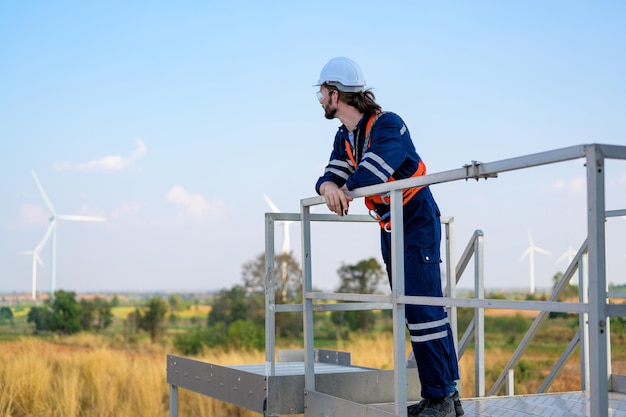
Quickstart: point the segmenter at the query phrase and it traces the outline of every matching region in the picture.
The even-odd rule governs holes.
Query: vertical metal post
[[[265,264],[266,268],[265,285],[265,354],[266,376],[275,376],[275,279],[275,227],[275,223],[270,213],[265,213]]]
[[[514,376],[514,369],[509,369],[507,375],[505,388],[505,392],[507,396],[514,396],[514,387],[515,383]]]
[[[590,389],[589,372],[589,321],[588,313],[582,312],[579,316],[580,348],[581,385],[581,390],[586,391]],[[578,264],[579,286],[579,300],[581,303],[588,304],[589,300],[589,282],[587,268],[588,263],[586,254],[582,254]]]
[[[392,230],[391,235],[392,293],[393,317],[394,349],[394,375],[395,397],[395,413],[402,417],[407,417],[407,402],[406,379],[407,372],[406,353],[405,303],[398,301],[398,296],[405,296],[404,251],[403,203],[402,190],[393,190],[390,197],[391,203],[390,209]]]
[[[52,228],[52,234],[51,238],[52,242],[51,249],[51,277],[50,300],[51,303],[54,299],[55,295],[54,293],[56,289],[56,271],[57,267],[56,254],[57,250],[56,233],[56,224],[54,224]],[[53,220],[53,222],[56,222],[56,215]]]
[[[450,217],[445,224],[446,252],[446,280],[447,296],[451,298],[456,298],[456,289],[457,283],[456,268],[454,222],[454,218]],[[458,352],[458,333],[457,310],[456,305],[451,307],[447,307],[449,319],[453,335],[453,338],[456,352]]]
[[[170,401],[169,402],[169,417],[178,417],[178,387],[174,385],[170,385],[169,392]]]
[[[303,323],[304,341],[305,391],[315,391],[314,356],[313,309],[313,304],[310,295],[312,288],[311,246],[311,230],[310,207],[302,205],[301,208],[302,217],[301,222],[302,246],[303,278]]]
[[[606,325],[607,345],[607,375],[610,380],[612,373],[612,367],[611,360],[612,356],[611,349],[611,339],[610,337],[611,333],[610,316],[608,316],[608,306],[604,310],[607,311]],[[605,289],[605,305],[609,304],[609,300],[606,296],[608,292],[608,283],[606,283]]]
[[[587,196],[587,205],[589,275],[589,352],[595,363],[590,368],[590,415],[600,417],[608,417],[608,394],[607,339],[606,273],[605,222],[605,201],[604,158],[598,145],[587,145],[586,150]]]
[[[475,346],[475,388],[476,396],[481,397],[485,397],[485,369],[484,346],[484,337],[485,333],[484,324],[484,308],[475,308],[474,317],[475,326],[474,330],[475,334],[474,338]],[[484,242],[484,235],[481,233],[476,235],[476,240],[474,244],[475,276],[475,299],[484,299],[484,257],[483,252]]]

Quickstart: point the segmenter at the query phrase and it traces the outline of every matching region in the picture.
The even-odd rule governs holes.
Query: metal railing
[[[266,376],[276,375],[276,330],[275,325],[277,312],[304,312],[303,304],[276,304],[275,293],[276,270],[275,265],[275,225],[281,222],[301,222],[301,213],[274,213],[265,213],[266,247],[265,255],[266,275],[266,292],[265,296],[266,306]],[[443,253],[447,272],[444,293],[447,297],[456,298],[456,285],[473,258],[474,268],[475,296],[480,299],[484,298],[484,275],[483,232],[477,229],[470,239],[457,263],[455,259],[456,238],[454,232],[454,217],[442,216],[441,221],[443,229],[444,242]],[[394,306],[390,295],[370,294],[348,294],[315,292],[310,291],[308,295],[317,302],[311,305],[312,312],[360,310],[379,310],[390,309]],[[477,383],[476,390],[484,395],[485,374],[484,369],[484,308],[477,308],[473,318],[462,338],[459,356],[465,351],[472,340],[476,340],[475,347],[475,379]],[[376,223],[370,215],[350,215],[339,217],[333,214],[310,214],[309,222],[353,222]],[[448,312],[455,343],[458,346],[457,329],[456,306],[448,307]],[[313,334],[309,333],[307,337],[311,340],[309,346],[313,345]],[[345,302],[323,303],[328,300]]]
[[[471,327],[476,343],[476,391],[478,396],[484,395],[484,329],[483,308],[533,310],[540,312],[527,334],[491,390],[490,395],[498,391],[538,328],[549,312],[578,313],[581,318],[581,329],[573,339],[540,389],[546,389],[581,340],[581,384],[589,393],[590,415],[608,417],[608,398],[610,369],[609,316],[626,316],[626,305],[612,304],[607,301],[606,276],[605,220],[607,216],[624,215],[625,210],[605,211],[605,159],[626,160],[626,146],[591,144],[576,146],[489,163],[474,162],[458,169],[361,188],[350,193],[353,198],[389,192],[391,203],[392,243],[392,296],[324,293],[313,291],[311,264],[312,255],[311,240],[311,222],[318,216],[311,213],[310,207],[324,203],[323,197],[314,197],[301,200],[301,217],[303,278],[303,308],[305,363],[305,388],[308,393],[315,392],[313,323],[314,301],[323,300],[374,302],[391,302],[393,313],[394,353],[395,414],[406,417],[406,355],[404,317],[406,304],[423,304],[449,307],[467,307],[475,309],[474,321]],[[404,296],[404,281],[396,278],[404,276],[402,189],[454,181],[495,177],[499,173],[582,158],[586,159],[587,197],[587,238],[548,301],[520,301],[485,299],[482,281],[475,283],[475,299],[454,299],[457,270],[449,266],[448,275],[454,270],[454,277],[448,276],[448,290],[445,297]],[[557,302],[557,297],[578,269],[581,290],[579,302]],[[461,340],[459,348],[462,353],[469,342],[467,335]],[[476,276],[482,276],[482,262],[476,262]],[[482,247],[482,239],[476,239],[476,248]]]
[[[313,290],[312,275],[311,222],[374,222],[368,215],[351,215],[340,217],[333,214],[313,214],[310,207],[324,203],[322,196],[301,200],[301,213],[266,213],[266,354],[265,377],[275,375],[275,314],[283,312],[302,312],[304,328],[304,384],[306,401],[331,400],[329,396],[315,391],[313,318],[315,312],[342,310],[393,309],[394,367],[394,414],[405,417],[407,400],[406,383],[407,376],[404,313],[406,304],[425,304],[447,307],[459,356],[463,355],[474,340],[475,392],[479,397],[485,394],[484,308],[540,311],[538,315],[488,394],[495,395],[506,381],[508,394],[513,392],[512,371],[549,312],[576,313],[580,315],[580,327],[538,391],[545,392],[576,347],[580,346],[581,388],[589,393],[589,412],[591,416],[608,417],[609,380],[611,376],[609,327],[609,316],[626,316],[626,304],[611,304],[609,298],[624,297],[624,293],[608,293],[606,277],[606,249],[605,220],[609,217],[626,216],[626,210],[605,210],[605,159],[626,160],[626,146],[592,144],[576,146],[484,164],[473,162],[459,169],[354,190],[351,194],[355,198],[384,193],[390,193],[392,232],[392,295],[326,293]],[[501,172],[517,170],[581,158],[585,159],[587,183],[587,238],[555,287],[548,301],[516,301],[485,298],[484,285],[483,232],[476,230],[457,263],[455,257],[454,218],[450,217],[441,218],[445,231],[446,288],[443,297],[405,296],[404,291],[403,271],[402,189],[468,179],[492,178]],[[300,221],[302,241],[303,304],[275,304],[275,278],[274,225],[282,221]],[[474,298],[456,298],[456,285],[473,257],[474,263]],[[456,307],[474,308],[474,316],[459,341],[457,335]],[[560,302],[556,300],[577,272],[579,281],[579,302]],[[178,416],[178,382],[170,382],[170,417]],[[626,378],[618,378],[610,383],[626,392]],[[186,388],[203,393],[202,389],[190,383]]]

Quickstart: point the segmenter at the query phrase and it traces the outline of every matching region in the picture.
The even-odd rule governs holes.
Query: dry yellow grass
[[[25,338],[16,342],[5,342],[1,344],[3,354],[0,359],[0,417],[165,417],[169,415],[169,387],[166,382],[166,355],[169,349],[158,345],[147,345],[141,352],[115,349],[107,347],[102,338],[86,334],[50,341],[43,341],[33,338]],[[179,412],[181,416],[210,416],[221,417],[257,415],[203,396],[180,390]],[[217,350],[209,352],[202,359],[216,364],[263,363],[264,352],[225,352]]]
[[[27,338],[15,342],[4,342],[0,344],[3,353],[0,360],[0,417],[167,417],[169,413],[169,387],[166,382],[166,355],[170,349],[160,345],[146,345],[131,351],[111,347],[101,338],[90,334],[49,341]],[[339,345],[337,349],[351,352],[353,364],[382,369],[393,369],[392,337],[385,333],[355,337]],[[181,389],[179,393],[179,416],[250,417],[258,415],[198,394]],[[223,365],[264,362],[264,352],[228,352],[213,350],[204,353],[200,360]],[[474,396],[473,358],[471,351],[461,360],[462,376],[462,393],[464,397]],[[568,366],[553,388],[559,391],[576,390],[579,386],[578,367],[574,364]],[[512,353],[491,349],[488,354],[488,368],[501,369]],[[516,388],[516,393],[534,392],[541,381],[525,383]],[[532,361],[548,360],[536,353]]]

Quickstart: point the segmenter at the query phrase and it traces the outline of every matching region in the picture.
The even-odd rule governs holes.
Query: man
[[[381,111],[381,106],[376,103],[374,94],[367,89],[360,66],[348,58],[338,57],[330,60],[323,68],[318,82],[319,90],[317,95],[327,119],[339,119],[342,123],[337,132],[329,162],[322,177],[316,182],[316,191],[324,197],[328,208],[340,216],[346,215],[352,198],[346,195],[346,191],[366,186],[425,174],[425,166],[415,149],[406,125],[397,114]],[[464,414],[455,381],[459,379],[457,359],[451,330],[445,309],[440,306],[406,305],[406,321],[422,387],[422,401],[408,407],[408,416],[452,417]],[[440,269],[440,245],[441,235],[440,212],[428,187],[417,187],[403,191],[405,274],[405,295],[442,296]],[[391,284],[391,242],[388,195],[365,198],[367,207],[376,213],[381,229],[381,250]]]

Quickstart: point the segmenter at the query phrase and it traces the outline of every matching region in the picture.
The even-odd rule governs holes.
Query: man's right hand
[[[349,207],[349,202],[353,200],[353,198],[346,195],[347,188],[344,186],[340,188],[333,182],[328,181],[321,184],[320,189],[320,194],[324,196],[328,209],[340,216],[347,215]]]

